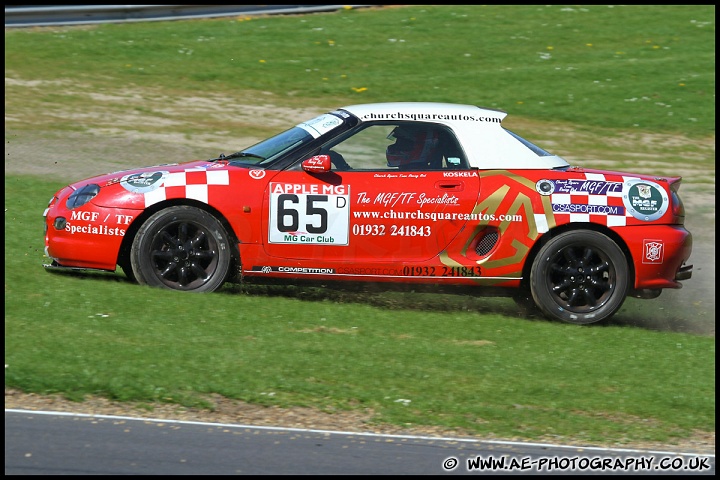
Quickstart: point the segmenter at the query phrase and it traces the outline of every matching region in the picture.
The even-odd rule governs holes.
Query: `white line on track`
[[[371,433],[367,432],[355,432],[297,428],[220,423],[153,418],[92,414],[14,409],[5,409],[5,412],[26,414],[63,416],[138,421],[160,423],[167,423],[235,428],[324,434],[331,435],[359,436],[385,438],[474,443],[489,445],[497,445],[535,447],[562,449],[569,449],[581,451],[599,451],[625,453],[649,453],[662,455],[701,456],[715,458],[715,454],[693,453],[632,449],[580,446],[553,444],[476,439],[470,438],[460,438]]]

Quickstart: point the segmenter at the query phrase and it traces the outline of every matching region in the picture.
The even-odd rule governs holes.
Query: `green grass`
[[[714,431],[714,338],[677,333],[655,332],[626,326],[584,327],[512,317],[498,299],[383,292],[369,297],[351,292],[295,287],[277,291],[231,285],[214,294],[186,294],[139,286],[126,281],[122,275],[71,275],[47,273],[42,267],[41,206],[58,184],[29,177],[6,176],[5,304],[5,385],[28,392],[61,394],[77,401],[90,394],[130,402],[168,402],[191,406],[209,406],[204,395],[213,393],[262,405],[311,406],[327,411],[366,409],[375,412],[374,422],[407,426],[437,426],[501,438],[539,438],[554,435],[590,442],[617,441],[669,441],[697,431]],[[436,310],[424,308],[423,302],[435,304]]]
[[[265,405],[310,406],[328,411],[366,409],[375,413],[374,422],[409,426],[440,426],[498,438],[539,439],[554,435],[589,442],[668,441],[715,429],[715,338],[637,327],[627,319],[602,326],[581,327],[519,317],[512,301],[494,298],[294,286],[286,288],[230,285],[215,294],[191,295],[142,287],[125,281],[122,275],[68,275],[45,272],[41,213],[52,193],[66,182],[60,169],[54,178],[5,174],[5,386],[37,394],[57,393],[77,401],[91,394],[129,402],[165,402],[208,407],[208,393]],[[261,137],[282,129],[259,122],[234,122],[192,112],[169,115],[162,105],[189,97],[227,98],[227,115],[240,103],[300,108],[327,108],[374,101],[428,100],[470,103],[507,110],[518,131],[559,154],[615,162],[633,171],[638,158],[671,175],[678,165],[696,172],[693,182],[714,195],[714,158],[703,145],[715,142],[714,6],[490,6],[408,6],[321,14],[5,30],[6,143],[27,135],[48,140],[82,132],[95,135],[99,142],[82,146],[83,151],[101,150],[111,128],[182,133],[188,138],[209,132],[242,130]],[[138,115],[165,120],[147,124],[118,124],[114,119]],[[629,301],[624,318],[653,314]],[[661,134],[680,141],[645,141]],[[32,149],[25,155],[7,161],[32,161]],[[136,94],[146,103],[122,102]],[[628,141],[636,148],[626,159]]]
[[[548,121],[658,132],[675,132],[697,136],[714,134],[715,72],[715,7],[711,5],[647,6],[456,5],[347,10],[309,15],[231,18],[185,21],[5,30],[5,76],[27,81],[40,79],[77,85],[79,91],[100,93],[123,86],[127,91],[142,87],[180,96],[208,92],[273,92],[284,105],[339,105],[378,101],[445,101],[476,104],[510,111],[514,115]],[[20,87],[6,84],[6,111],[21,110],[29,104],[61,104],[80,109],[98,99],[63,94],[46,87],[42,96],[24,96]]]

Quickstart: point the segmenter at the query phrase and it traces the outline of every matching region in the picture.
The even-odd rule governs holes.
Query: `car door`
[[[416,166],[408,170],[389,165],[386,155],[390,134],[397,124],[378,124],[369,126],[336,144],[325,146],[322,152],[331,155],[336,168],[326,173],[308,173],[298,167],[280,172],[270,180],[265,198],[263,219],[267,222],[264,227],[267,234],[265,247],[267,255],[289,259],[366,264],[408,263],[425,262],[437,256],[461,230],[467,222],[466,216],[475,206],[479,188],[478,172],[468,170],[464,158],[457,156],[445,156],[433,165]]]

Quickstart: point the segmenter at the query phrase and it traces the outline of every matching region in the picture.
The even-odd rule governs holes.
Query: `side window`
[[[326,145],[321,149],[321,153],[330,155],[334,170],[382,170],[386,171],[459,169],[467,168],[467,161],[455,137],[448,128],[434,124],[406,123],[398,123],[392,124],[385,123],[371,125],[340,141]]]
[[[441,168],[446,169],[458,170],[461,169],[469,169],[467,159],[454,134],[448,130],[441,130],[440,135],[440,139],[438,148],[441,159]]]

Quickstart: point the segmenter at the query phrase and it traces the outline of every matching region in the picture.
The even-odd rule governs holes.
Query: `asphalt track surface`
[[[37,5],[33,6],[19,5],[10,5],[5,7],[5,28],[71,25],[85,25],[89,24],[139,22],[205,18],[229,17],[249,15],[298,14],[333,11],[348,8],[372,7],[374,5],[273,5],[268,5]]]
[[[715,456],[690,453],[574,447],[570,446],[395,435],[383,435],[166,420],[5,409],[5,475],[338,475],[533,474],[638,474],[715,475]]]

